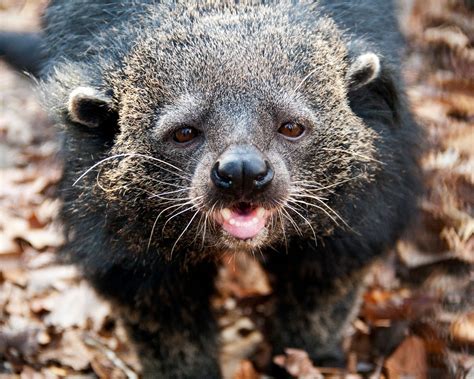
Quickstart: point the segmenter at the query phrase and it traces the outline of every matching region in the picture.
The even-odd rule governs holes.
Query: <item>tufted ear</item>
[[[112,102],[111,98],[103,94],[91,87],[78,87],[70,93],[68,104],[68,110],[70,119],[74,122],[81,124],[90,128],[97,128],[105,124],[110,124],[111,121],[116,121],[117,117],[116,111],[112,107]]]
[[[347,74],[347,78],[349,85],[350,90],[356,90],[365,85],[369,83],[378,77],[381,71],[381,65],[379,57],[375,54],[371,52],[360,54],[354,61],[353,61],[349,69]]]

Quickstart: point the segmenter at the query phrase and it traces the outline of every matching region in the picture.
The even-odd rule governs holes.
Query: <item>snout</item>
[[[210,175],[212,182],[218,193],[225,197],[228,207],[221,208],[216,215],[215,219],[229,235],[241,240],[250,240],[261,234],[265,227],[271,213],[264,205],[256,201],[258,195],[268,190],[274,178],[274,170],[270,162],[260,150],[251,145],[237,145],[229,148],[221,154],[212,167]]]
[[[260,151],[256,147],[249,145],[241,145],[227,149],[217,160],[211,170],[211,179],[216,188],[223,193],[233,196],[236,200],[251,199],[253,195],[260,193],[266,190],[272,182],[274,175],[274,171],[270,163]]]

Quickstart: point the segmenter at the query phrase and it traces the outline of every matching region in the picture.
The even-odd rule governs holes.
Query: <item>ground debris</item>
[[[294,377],[300,379],[323,379],[323,376],[320,370],[314,367],[313,363],[306,352],[301,350],[289,348],[285,350],[285,355],[278,355],[273,358],[274,363],[286,369],[287,372]]]

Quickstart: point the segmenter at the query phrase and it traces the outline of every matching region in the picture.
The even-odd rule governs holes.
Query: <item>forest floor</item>
[[[426,190],[420,205],[420,216],[415,226],[390,254],[388,259],[377,263],[370,274],[360,314],[352,324],[344,345],[348,358],[346,368],[322,368],[310,361],[304,351],[289,349],[285,355],[274,357],[265,337],[265,323],[271,291],[264,273],[255,261],[242,257],[223,264],[218,283],[219,293],[213,301],[221,330],[222,347],[221,362],[226,379],[264,379],[263,370],[272,360],[297,378],[387,378],[474,378],[474,12],[468,8],[469,1],[441,0],[434,1],[406,0],[400,21],[409,42],[404,69],[410,103],[417,120],[426,132],[428,143],[422,162]],[[64,243],[57,215],[60,204],[54,197],[55,187],[61,176],[61,164],[56,155],[58,142],[52,125],[40,105],[32,81],[0,62],[0,378],[138,378],[140,369],[136,357],[120,322],[107,304],[98,298],[73,267],[55,263],[55,251]],[[2,0],[0,4],[0,23],[3,30],[33,30],[38,28],[38,15],[44,0]]]

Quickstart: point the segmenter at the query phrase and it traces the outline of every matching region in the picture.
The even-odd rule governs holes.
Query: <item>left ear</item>
[[[108,123],[116,118],[116,113],[112,106],[112,102],[110,97],[90,87],[79,87],[71,91],[68,102],[68,110],[69,116],[72,121],[90,128],[97,128]]]
[[[375,53],[371,52],[367,52],[360,55],[354,60],[350,66],[346,77],[349,84],[349,90],[356,90],[370,83],[380,75],[381,69],[381,65],[379,57]]]

